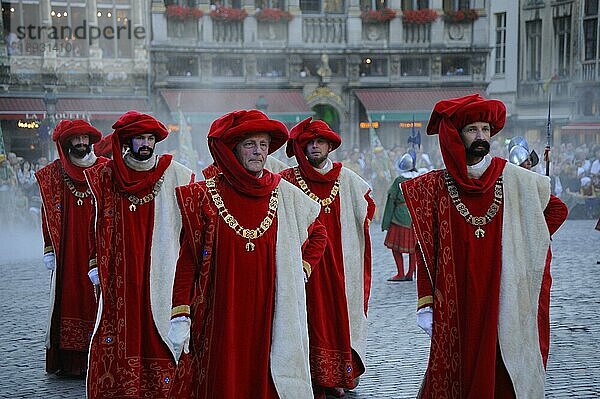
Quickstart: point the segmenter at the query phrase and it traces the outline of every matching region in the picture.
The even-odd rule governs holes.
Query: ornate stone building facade
[[[236,108],[263,108],[273,117],[292,125],[310,115],[325,120],[341,133],[347,150],[356,147],[367,149],[378,143],[372,139],[374,131],[383,145],[389,148],[395,145],[405,146],[414,119],[416,126],[424,126],[436,101],[447,97],[485,91],[487,63],[489,56],[489,3],[484,0],[394,0],[384,1],[354,0],[235,0],[212,4],[207,0],[167,2],[153,0],[151,10],[153,38],[151,43],[152,87],[156,94],[157,110],[177,124],[182,117],[198,136],[204,136],[213,118]]]
[[[150,110],[148,76],[149,67],[148,48],[150,33],[148,19],[149,4],[144,0],[100,0],[82,1],[23,0],[2,3],[2,51],[0,55],[0,120],[6,148],[34,161],[38,156],[48,156],[53,147],[48,137],[57,120],[82,118],[90,121],[107,135],[117,117],[129,109]]]

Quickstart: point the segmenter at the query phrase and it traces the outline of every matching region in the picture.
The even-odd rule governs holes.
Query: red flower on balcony
[[[417,25],[429,24],[433,22],[438,18],[438,14],[434,10],[430,9],[420,9],[418,10],[407,10],[403,11],[402,20],[403,18],[403,23],[408,24],[419,24]]]
[[[287,22],[291,21],[293,19],[293,15],[286,11],[280,9],[274,8],[264,8],[255,12],[255,17],[258,21],[269,22],[278,22],[282,21]]]
[[[381,23],[389,21],[396,17],[396,12],[392,9],[386,7],[386,8],[375,10],[365,10],[361,12],[361,18],[363,22],[370,23]]]
[[[445,11],[443,17],[446,22],[459,23],[467,23],[475,21],[480,17],[476,10],[472,9],[464,9],[462,10],[453,11],[449,10]]]
[[[217,8],[210,12],[210,15],[213,20],[223,22],[236,22],[243,21],[248,15],[246,9],[231,8],[222,6]]]
[[[203,16],[203,12],[199,9],[194,7],[188,7],[177,5],[167,5],[165,13],[168,18],[183,21],[187,19],[199,19]]]

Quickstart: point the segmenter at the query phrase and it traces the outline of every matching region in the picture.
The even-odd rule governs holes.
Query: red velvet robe
[[[313,272],[306,286],[310,349],[311,376],[314,385],[326,387],[354,388],[354,379],[365,373],[365,367],[360,357],[351,347],[348,308],[346,297],[344,268],[341,237],[340,204],[339,194],[329,206],[331,213],[325,213],[323,207],[318,218],[327,230],[327,244],[325,252]],[[327,173],[328,181],[315,181],[303,176],[310,190],[320,198],[328,198],[341,169],[338,167]],[[299,187],[293,168],[280,172],[283,178]],[[367,213],[372,217],[374,210],[374,202],[367,194],[365,197],[372,209]],[[369,301],[367,295],[365,301]]]
[[[173,307],[191,305],[192,330],[189,355],[183,353],[178,366],[177,375],[170,398],[212,398],[227,399],[250,398],[279,398],[270,372],[269,361],[274,307],[277,228],[277,217],[263,236],[251,241],[256,245],[255,251],[247,252],[245,246],[248,240],[239,236],[218,216],[216,207],[208,197],[205,181],[180,188],[179,200],[184,222],[180,254],[176,270],[173,299]],[[217,180],[217,188],[228,210],[243,227],[254,228],[259,225],[267,213],[270,195],[255,197],[241,195],[221,175]],[[326,243],[322,243],[314,242],[305,249],[303,259],[315,265]],[[325,228],[317,226],[323,232]]]
[[[169,348],[162,340],[155,326],[150,304],[150,255],[153,230],[155,200],[137,207],[135,213],[129,210],[130,201],[120,193],[113,182],[112,169],[108,167],[92,168],[86,172],[90,186],[97,200],[98,218],[96,226],[96,239],[97,261],[102,293],[102,316],[91,343],[87,387],[88,398],[104,398],[141,397],[166,398],[174,376],[176,366]],[[131,175],[147,173],[130,170]]]
[[[80,376],[86,374],[89,342],[94,325],[97,305],[92,286],[87,275],[88,269],[88,256],[90,247],[89,230],[94,218],[95,211],[92,196],[83,199],[82,205],[77,205],[77,199],[64,182],[63,175],[64,171],[61,160],[56,160],[36,173],[44,206],[42,210],[42,230],[44,238],[45,253],[54,252],[56,258],[54,299],[50,329],[50,341],[46,353],[46,372],[51,373],[60,372],[64,374]],[[87,184],[72,180],[77,191],[84,193],[87,189]],[[96,165],[106,162],[106,158],[98,158]]]
[[[426,267],[421,256],[418,257],[417,278],[419,307],[428,306],[435,301],[434,329],[427,372],[421,394],[423,398],[453,397],[460,398],[514,398],[514,393],[510,379],[499,352],[497,331],[500,281],[502,260],[499,245],[502,241],[503,207],[485,227],[485,238],[477,239],[474,235],[475,227],[467,223],[452,203],[444,182],[444,171],[435,171],[418,178],[423,187],[435,187],[427,195],[415,188],[415,182],[405,182],[402,187],[422,246],[431,264]],[[467,193],[459,188],[459,197],[473,215],[484,215],[494,199],[494,189],[481,193]],[[431,209],[433,214],[416,214],[416,203],[425,204],[423,209]],[[432,278],[435,285],[436,297],[432,297]],[[438,276],[429,276],[437,268]],[[460,242],[454,237],[461,237]]]

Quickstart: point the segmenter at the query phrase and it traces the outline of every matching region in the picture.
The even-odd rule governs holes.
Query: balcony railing
[[[243,21],[213,21],[213,41],[220,43],[239,44],[243,42]]]
[[[404,23],[403,26],[403,36],[405,44],[420,44],[429,43],[430,41],[431,24],[408,24]]]
[[[584,81],[599,81],[600,77],[598,73],[599,70],[598,65],[598,61],[588,61],[582,63],[582,73],[581,80]]]
[[[303,42],[308,43],[333,44],[346,43],[346,17],[303,17],[303,24],[302,28]]]
[[[544,89],[544,81],[537,81],[533,82],[519,82],[519,97],[534,99],[546,98],[548,94]],[[552,94],[553,98],[563,98],[569,96],[569,92],[570,80],[559,80],[557,81],[553,81],[548,87]]]

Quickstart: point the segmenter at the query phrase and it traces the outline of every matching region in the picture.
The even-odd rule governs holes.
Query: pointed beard
[[[91,152],[91,146],[89,145],[83,144],[79,144],[75,146],[71,146],[69,149],[69,154],[76,158],[80,159],[83,158]]]
[[[476,157],[483,157],[488,154],[490,149],[490,143],[484,140],[476,140],[471,143],[471,144],[467,150],[467,154]],[[483,149],[475,148],[479,146],[483,147]]]
[[[151,158],[153,154],[153,148],[147,146],[143,146],[139,148],[137,152],[133,151],[133,149],[129,150],[134,158],[139,161],[145,161]],[[146,150],[150,152],[149,153],[144,155],[140,154],[140,150],[141,152],[142,150]]]
[[[307,159],[312,166],[316,168],[318,167],[327,159],[328,155],[326,154],[323,155],[315,157],[310,157],[312,156],[307,155]]]

